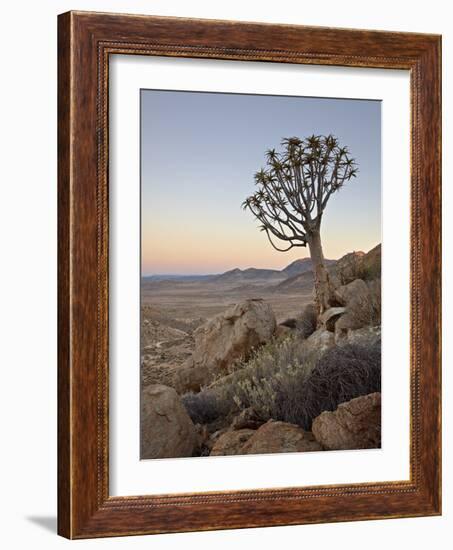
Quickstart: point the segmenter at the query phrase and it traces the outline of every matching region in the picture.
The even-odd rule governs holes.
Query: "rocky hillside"
[[[318,316],[313,305],[302,308],[298,317],[278,325],[272,308],[264,299],[248,299],[230,306],[213,318],[196,322],[168,317],[153,308],[146,312],[142,326],[143,355],[141,415],[141,457],[148,458],[290,452],[307,452],[346,449],[376,448],[380,446],[381,333],[380,328],[380,245],[366,254],[351,253],[335,264],[336,305]],[[311,271],[306,271],[284,281],[300,285],[300,278],[310,279]]]

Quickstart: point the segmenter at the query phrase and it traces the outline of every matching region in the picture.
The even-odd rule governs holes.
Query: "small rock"
[[[234,431],[227,431],[218,438],[214,444],[210,453],[210,456],[225,456],[242,454],[242,450],[243,446],[247,441],[256,431],[249,429],[241,429]]]

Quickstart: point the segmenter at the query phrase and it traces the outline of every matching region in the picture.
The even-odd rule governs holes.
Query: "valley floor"
[[[224,311],[233,304],[252,298],[263,298],[271,307],[275,314],[278,323],[298,315],[304,306],[312,300],[312,292],[309,286],[301,290],[285,292],[275,290],[267,285],[257,284],[240,285],[209,282],[142,281],[141,304],[142,320],[141,350],[142,362],[142,381],[145,385],[151,383],[167,383],[173,371],[184,363],[192,354],[194,347],[192,332],[207,320]]]

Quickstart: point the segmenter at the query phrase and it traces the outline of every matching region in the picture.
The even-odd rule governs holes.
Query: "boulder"
[[[348,342],[348,332],[355,331],[363,327],[363,320],[352,312],[367,306],[370,301],[370,290],[368,285],[361,279],[355,279],[355,280],[338,288],[335,292],[335,296],[337,300],[347,306],[346,312],[335,324],[335,340],[337,344]]]
[[[244,445],[255,432],[253,429],[241,429],[234,431],[228,431],[222,434],[215,442],[210,452],[210,456],[225,456],[242,454],[242,449]]]
[[[346,332],[343,338],[336,334],[336,343],[339,345],[350,344],[363,346],[368,348],[373,346],[381,341],[381,326],[374,326],[372,327],[364,327],[359,329],[346,331]]]
[[[374,393],[365,396],[361,396],[339,405],[335,412],[324,412],[314,419],[312,426],[313,435],[320,444],[327,450],[338,450],[380,448],[381,442],[381,393]]]
[[[198,445],[199,439],[194,425],[187,413],[178,395],[174,389],[163,385],[150,385],[143,390],[141,400],[141,459],[158,458],[191,457]]]
[[[254,349],[270,341],[274,334],[276,326],[275,316],[270,306],[261,299],[250,299],[231,307],[198,328],[194,333],[195,347],[193,355],[193,364],[195,368],[207,369],[209,376],[217,375],[239,361],[248,359]]]
[[[335,324],[335,340],[336,344],[347,341],[347,337],[349,332],[362,328],[364,323],[354,315],[350,312],[346,311],[346,313],[339,318]]]
[[[296,425],[279,421],[269,420],[251,435],[243,446],[239,454],[258,454],[277,453],[298,452],[317,451],[322,450],[321,445],[315,441],[313,435]]]
[[[350,305],[352,302],[366,298],[369,294],[369,290],[367,284],[361,279],[356,279],[351,282],[345,285],[341,286],[335,290],[335,296],[336,300],[344,306]]]
[[[317,330],[305,340],[305,345],[308,352],[309,353],[313,352],[322,353],[329,349],[335,345],[335,337],[333,333],[322,328]]]
[[[346,312],[346,308],[342,307],[331,307],[324,312],[319,318],[319,323],[320,327],[327,331],[334,332],[336,323],[341,316]]]

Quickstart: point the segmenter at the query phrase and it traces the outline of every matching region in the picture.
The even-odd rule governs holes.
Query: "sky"
[[[292,261],[309,255],[308,248],[297,247],[285,253],[275,251],[250,211],[240,208],[244,199],[255,191],[254,173],[265,166],[265,151],[270,148],[279,149],[283,137],[335,134],[341,145],[347,146],[359,166],[359,173],[330,198],[322,219],[321,234],[325,258],[336,259],[351,251],[367,251],[381,241],[381,105],[380,101],[174,91],[141,90],[141,161],[142,275],[161,274],[197,274],[220,273],[237,267],[243,269],[250,267],[281,269]]]

